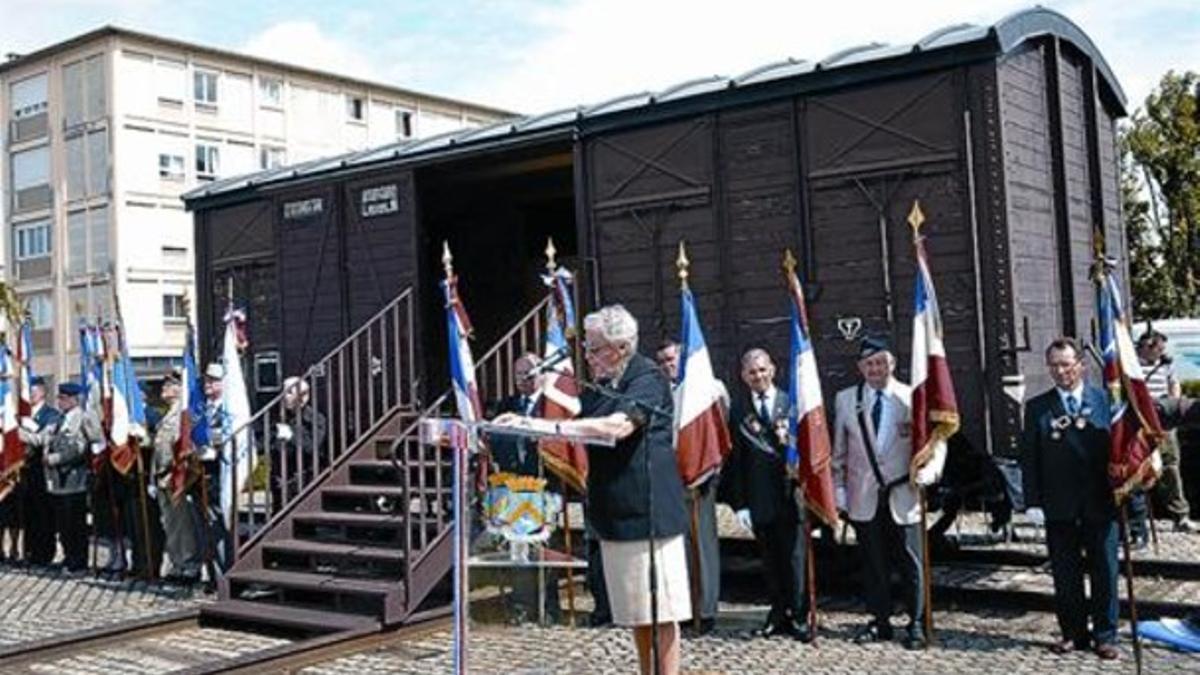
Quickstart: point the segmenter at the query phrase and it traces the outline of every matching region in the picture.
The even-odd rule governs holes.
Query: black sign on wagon
[[[397,184],[388,184],[364,189],[361,194],[361,217],[366,218],[394,213],[399,210],[398,189]]]

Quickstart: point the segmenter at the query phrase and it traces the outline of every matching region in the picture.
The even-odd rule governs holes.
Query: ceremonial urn
[[[528,561],[528,547],[530,543],[541,543],[547,540],[556,526],[558,515],[562,508],[561,495],[545,492],[546,479],[501,472],[488,477],[489,487],[484,498],[483,508],[489,532],[501,534],[510,544],[510,550],[514,560]]]

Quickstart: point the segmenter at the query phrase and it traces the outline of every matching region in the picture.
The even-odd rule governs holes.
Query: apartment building
[[[510,115],[500,110],[108,26],[0,64],[0,117],[4,150],[0,165],[4,237],[0,237],[4,280],[14,286],[33,314],[35,370],[61,379],[78,372],[77,324],[80,316],[109,318],[119,301],[131,352],[142,375],[161,372],[179,359],[187,320],[186,298],[205,291],[195,289],[192,223],[178,196],[201,182],[465,127],[483,125]]]

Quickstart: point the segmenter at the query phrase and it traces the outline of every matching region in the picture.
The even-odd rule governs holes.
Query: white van
[[[1181,382],[1192,380],[1200,380],[1200,319],[1192,318],[1188,319],[1172,319],[1156,320],[1149,323],[1153,329],[1165,335],[1168,339],[1166,351],[1173,359],[1176,378]],[[1146,329],[1146,322],[1139,322],[1132,325],[1132,337],[1135,342]]]

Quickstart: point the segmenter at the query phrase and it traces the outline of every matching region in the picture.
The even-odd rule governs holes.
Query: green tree
[[[1122,195],[1130,257],[1135,313],[1139,318],[1183,317],[1200,315],[1200,110],[1197,99],[1200,75],[1191,71],[1181,74],[1169,71],[1147,98],[1144,109],[1136,112],[1123,139]],[[1143,185],[1150,199],[1149,205],[1139,196]]]

